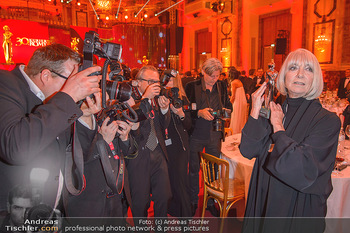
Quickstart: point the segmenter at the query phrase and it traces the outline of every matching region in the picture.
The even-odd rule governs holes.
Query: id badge
[[[165,141],[165,145],[167,146],[172,145],[172,142],[170,138],[166,140]]]

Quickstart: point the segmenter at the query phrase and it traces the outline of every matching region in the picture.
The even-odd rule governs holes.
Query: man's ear
[[[40,77],[40,81],[44,86],[50,79],[51,77],[52,79],[51,72],[51,71],[47,69],[44,69],[40,74],[39,79]]]

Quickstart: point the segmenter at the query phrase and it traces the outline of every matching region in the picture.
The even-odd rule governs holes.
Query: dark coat
[[[132,201],[132,212],[134,217],[146,217],[150,199],[150,195],[152,192],[152,200],[156,203],[154,207],[155,213],[155,217],[166,217],[167,211],[167,204],[171,196],[170,184],[169,180],[167,163],[168,159],[167,151],[163,134],[164,131],[168,126],[170,122],[170,109],[164,116],[161,112],[158,105],[153,110],[154,114],[154,118],[153,118],[156,134],[160,148],[157,147],[152,153],[146,145],[151,129],[151,118],[140,122],[140,127],[136,130],[131,132],[136,142],[137,142],[138,154],[136,158],[127,160],[128,175]]]
[[[262,76],[259,83],[257,83],[257,77],[256,75],[253,79],[253,82],[255,87],[253,92],[255,92],[265,81],[265,77],[263,74]],[[259,86],[256,85],[260,84],[259,85]]]
[[[343,98],[347,98],[347,91],[345,87],[344,86],[346,78],[341,78],[339,82],[338,90],[337,95],[338,97],[342,99]]]
[[[122,197],[124,192],[124,198],[130,197],[129,185],[126,166],[124,160],[124,180],[122,193],[113,192],[116,188],[115,183],[111,189],[108,183],[106,177],[109,174],[118,178],[119,168],[122,157],[132,153],[136,153],[135,142],[131,136],[126,144],[118,138],[113,139],[114,150],[118,157],[113,156],[111,149],[103,139],[101,135],[96,135],[97,137],[91,145],[91,151],[85,154],[84,159],[85,163],[84,165],[85,171],[84,173],[87,184],[85,190],[78,196],[69,195],[69,202],[67,206],[66,213],[67,217],[123,217],[123,212]],[[96,140],[103,140],[107,153],[108,154],[101,155],[96,145]],[[105,156],[110,164],[112,168],[110,169],[102,163],[101,156]],[[131,205],[131,198],[127,200]]]
[[[69,95],[62,92],[58,92],[45,104],[31,91],[28,84],[20,72],[19,67],[11,72],[5,71],[0,71],[0,160],[0,175],[2,182],[2,187],[0,193],[0,204],[1,209],[6,209],[7,196],[10,189],[17,185],[30,182],[30,173],[33,168],[43,168],[49,171],[49,176],[46,182],[42,188],[43,192],[43,202],[53,207],[56,199],[59,181],[59,173],[61,168],[64,175],[64,164],[66,147],[69,141],[71,133],[71,125],[82,115],[82,111]],[[83,149],[88,147],[96,131],[87,129],[79,123],[77,123],[77,130],[78,134],[82,133],[89,138],[80,138]]]
[[[192,122],[191,119],[190,112],[185,112],[185,118],[186,119],[182,120],[175,114],[171,110],[171,120],[166,132],[164,130],[164,137],[167,143],[167,150],[169,159],[168,164],[168,168],[170,183],[171,184],[172,198],[169,204],[168,213],[173,216],[180,217],[191,217],[191,206],[189,192],[188,194],[189,184],[188,167],[190,152],[188,131],[191,127]],[[188,101],[185,99],[183,99],[185,105],[188,105]]]
[[[198,109],[200,105],[202,86],[204,81],[203,79],[199,79],[194,81],[187,84],[185,91],[187,96],[190,103],[196,103],[197,108],[195,111],[191,111],[191,117],[193,121],[192,125],[193,127],[195,126],[195,122],[194,122],[197,118]],[[216,84],[214,85],[217,85],[220,101],[221,99],[222,108],[226,108],[231,110],[232,112],[232,104],[230,101],[227,91],[227,87],[223,81],[218,80]]]
[[[327,208],[326,203],[332,190],[331,177],[336,155],[338,136],[340,128],[340,121],[337,115],[326,110],[322,107],[318,99],[315,100],[304,100],[292,118],[290,122],[286,122],[286,131],[280,131],[273,134],[272,127],[267,119],[260,117],[256,120],[250,116],[242,132],[242,138],[240,146],[240,150],[243,156],[249,159],[256,158],[251,178],[245,217],[325,217]],[[256,232],[252,230],[253,225],[245,224],[246,232]],[[272,142],[274,146],[272,152],[267,152]],[[273,232],[286,232],[281,229]],[[286,109],[284,104],[282,109]]]

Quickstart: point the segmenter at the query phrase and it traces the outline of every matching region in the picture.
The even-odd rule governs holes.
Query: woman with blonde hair
[[[233,134],[240,133],[245,124],[247,120],[247,102],[245,93],[244,88],[242,83],[239,79],[239,73],[236,69],[231,69],[229,72],[229,76],[231,83],[231,93],[230,102],[232,103],[233,109],[231,115],[231,119],[230,126],[231,130],[232,128]]]
[[[303,49],[297,49],[289,54],[281,67],[277,80],[277,88],[281,94],[287,96],[286,101],[281,105],[270,102],[271,115],[269,120],[258,115],[264,100],[265,82],[252,96],[252,109],[248,120],[242,131],[240,150],[243,156],[249,159],[255,158],[255,163],[251,178],[246,208],[245,217],[318,217],[313,223],[309,222],[307,230],[291,218],[278,222],[280,224],[272,224],[268,221],[260,221],[252,223],[248,218],[245,222],[243,228],[243,232],[323,232],[325,226],[324,220],[327,210],[327,200],[332,190],[331,175],[334,165],[336,156],[338,137],[340,129],[340,120],[335,113],[330,112],[322,107],[318,98],[323,88],[323,78],[319,63],[314,55],[310,51]]]
[[[191,217],[191,206],[189,192],[189,186],[188,167],[190,151],[189,144],[189,136],[187,131],[191,128],[192,122],[189,112],[184,112],[183,107],[177,108],[170,102],[171,120],[168,127],[165,131],[164,134],[168,156],[168,168],[170,183],[171,184],[172,198],[169,204],[168,213],[175,217]],[[168,88],[179,88],[179,97],[185,105],[188,105],[188,101],[181,81],[181,77],[178,73],[175,77],[171,77],[166,86]]]

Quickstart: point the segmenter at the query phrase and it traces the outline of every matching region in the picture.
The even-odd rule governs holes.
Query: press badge
[[[167,146],[172,145],[172,142],[170,138],[165,140],[165,145]]]

